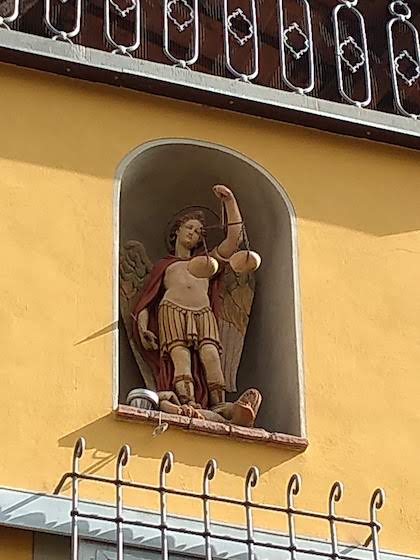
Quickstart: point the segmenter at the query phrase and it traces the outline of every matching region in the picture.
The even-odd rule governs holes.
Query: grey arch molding
[[[262,255],[263,263],[256,276],[257,289],[238,376],[238,391],[254,385],[263,393],[263,402],[256,425],[270,431],[306,438],[297,241],[295,212],[287,194],[277,180],[258,164],[241,154],[226,147],[197,140],[166,138],[145,143],[129,153],[119,165],[116,173],[114,199],[114,321],[119,321],[119,290],[118,269],[120,245],[129,239],[138,239],[144,243],[151,259],[155,260],[166,253],[164,235],[167,223],[178,209],[191,205],[203,205],[219,212],[218,202],[211,191],[211,185],[218,183],[226,184],[234,190],[243,213],[252,247]],[[113,409],[124,403],[128,390],[141,385],[140,378],[122,324],[114,334]]]

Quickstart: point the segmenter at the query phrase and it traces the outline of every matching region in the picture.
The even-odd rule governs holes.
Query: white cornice
[[[188,100],[282,121],[289,122],[333,132],[416,148],[420,148],[420,121],[402,116],[330,101],[267,87],[148,61],[126,57],[78,45],[69,44],[20,32],[0,29],[0,60],[20,65],[98,82],[102,82],[176,98]]]

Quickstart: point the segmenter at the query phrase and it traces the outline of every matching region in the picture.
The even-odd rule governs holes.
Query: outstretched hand
[[[213,186],[213,191],[218,198],[224,202],[234,199],[234,196],[232,192],[229,188],[224,185],[217,185]]]

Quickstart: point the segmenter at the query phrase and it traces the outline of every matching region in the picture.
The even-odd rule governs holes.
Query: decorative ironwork
[[[167,514],[166,491],[166,474],[169,474],[172,469],[174,460],[172,452],[166,452],[161,461],[159,476],[159,486],[161,490],[160,495],[160,521],[162,529],[162,558],[168,558],[169,552],[168,548],[167,529]]]
[[[209,497],[210,493],[209,488],[209,482],[215,477],[217,469],[217,464],[214,459],[210,459],[207,463],[204,471],[202,488],[203,492],[203,518],[204,530],[205,550],[205,554],[206,560],[211,560],[212,556],[210,535],[211,535],[210,517],[209,504]]]
[[[76,4],[76,8],[75,21],[73,29],[69,31],[61,30],[54,25],[51,20],[51,0],[45,0],[45,10],[44,17],[45,23],[47,27],[53,34],[52,40],[58,40],[65,41],[70,43],[74,42],[71,40],[76,37],[80,33],[81,27],[81,18],[82,0],[75,0]],[[61,4],[64,5],[67,1],[65,2]]]
[[[164,5],[164,26],[163,49],[165,54],[171,62],[180,67],[185,68],[189,67],[197,61],[199,56],[199,23],[198,0],[192,0],[193,7],[189,4],[187,0],[165,0]],[[170,23],[176,28],[179,33],[183,32],[193,25],[193,46],[190,58],[179,58],[171,51],[170,44]],[[174,11],[179,8],[186,10],[187,15],[181,21]]]
[[[247,17],[241,8],[237,8],[231,12],[229,12],[228,0],[224,0],[224,35],[225,49],[226,65],[229,71],[237,78],[243,81],[249,81],[253,79],[258,75],[259,69],[259,60],[258,37],[256,6],[256,0],[250,0],[251,20]],[[231,36],[241,48],[252,39],[253,62],[250,72],[241,71],[235,68],[232,62],[231,51],[229,36]],[[239,31],[242,25],[246,31]]]
[[[124,10],[113,0],[105,0],[104,34],[106,39],[115,50],[111,51],[115,54],[119,54],[128,56],[132,56],[131,54],[139,48],[141,39],[140,18],[140,0],[130,0],[130,4]],[[123,45],[117,42],[112,35],[111,24],[111,16],[110,11],[111,5],[117,13],[119,17],[124,18],[134,10],[134,41],[129,45]]]
[[[14,22],[18,17],[19,13],[19,4],[20,0],[14,0],[13,10],[12,13],[8,16],[0,16],[0,28],[6,29],[10,30],[9,24]]]
[[[79,461],[83,455],[85,450],[85,442],[84,438],[79,438],[76,443],[74,448],[72,462],[72,498],[71,521],[72,536],[71,543],[71,560],[78,560],[78,543],[79,539],[78,534],[78,528],[79,530],[77,519],[79,504]]]
[[[241,8],[236,8],[227,18],[227,26],[228,30],[232,35],[240,46],[242,46],[252,38],[254,33],[254,29],[251,22],[245,15]],[[238,23],[237,19],[238,20],[246,24],[249,31],[241,36],[236,32],[235,27]]]
[[[128,15],[131,11],[136,9],[136,1],[134,0],[130,0],[130,4],[124,9],[121,9],[121,8],[118,3],[113,0],[109,0],[110,3],[119,15],[124,18]],[[63,2],[67,2],[69,0],[59,0]]]
[[[415,83],[420,76],[420,66],[418,62],[411,56],[407,50],[404,50],[394,59],[395,69],[398,75],[404,80],[406,84],[410,87]],[[400,62],[405,59],[409,60],[414,66],[413,74],[411,78],[404,73],[400,68]]]
[[[293,497],[297,495],[300,491],[301,485],[301,477],[297,474],[293,474],[289,481],[287,488],[286,500],[287,506],[288,529],[289,535],[289,547],[291,555],[291,560],[295,560],[297,548],[296,543],[296,538],[295,521],[293,513],[294,509],[295,510]]]
[[[167,16],[174,24],[180,33],[186,29],[194,22],[195,16],[194,10],[191,7],[186,0],[171,0],[167,5],[166,10]],[[176,15],[173,15],[174,9],[180,3],[184,9],[185,8],[190,15],[181,22],[177,19]]]
[[[338,542],[336,526],[336,521],[335,523],[336,516],[335,507],[335,503],[341,500],[343,492],[343,484],[337,480],[332,486],[330,491],[328,503],[329,522],[330,528],[331,552],[331,558],[337,558],[339,554]]]
[[[259,480],[259,471],[256,466],[251,466],[248,471],[245,480],[245,499],[244,503],[246,516],[247,536],[248,554],[249,560],[255,560],[255,552],[254,548],[255,544],[252,510],[251,506],[252,502],[251,489],[255,487]]]
[[[314,49],[312,33],[312,22],[311,9],[308,0],[301,0],[304,10],[304,22],[305,32],[297,22],[293,22],[286,29],[284,0],[279,0],[278,9],[279,31],[280,55],[281,74],[284,82],[290,89],[300,94],[305,94],[309,93],[314,89],[315,83],[314,56]],[[308,75],[307,84],[303,86],[296,85],[291,79],[288,74],[286,55],[286,49],[289,51],[295,60],[300,60],[306,55],[308,58]],[[298,50],[292,45],[290,35],[293,32],[297,32],[299,36],[303,39],[303,46]]]
[[[163,55],[175,66],[203,73],[189,81],[182,73],[171,73],[170,82],[179,82],[181,88],[194,90],[209,99],[222,94],[227,103],[236,106],[230,96],[252,100],[253,112],[260,112],[256,103],[270,97],[270,104],[288,104],[284,96],[273,96],[273,89],[278,87],[302,94],[311,94],[315,88],[315,57],[316,61],[317,90],[322,99],[337,101],[337,93],[345,103],[419,119],[420,113],[416,107],[420,76],[420,38],[408,0],[388,0],[390,16],[386,29],[391,80],[376,75],[376,82],[381,85],[373,90],[373,75],[383,63],[377,53],[381,52],[381,39],[377,27],[367,24],[368,9],[365,14],[359,0],[336,0],[330,9],[325,2],[305,0],[280,0],[276,3],[258,2],[260,19],[257,19],[257,0],[223,0],[223,4],[210,0],[199,7],[198,0],[163,0],[163,27],[157,9],[159,1],[148,0],[144,6],[140,0],[104,0],[104,14],[103,31],[97,24],[97,16],[80,0],[33,0],[28,7],[23,0],[0,0],[0,29],[34,34],[39,42],[44,35],[55,40],[87,46],[84,54],[93,60],[99,54],[88,49],[101,49],[129,57],[144,58],[156,63],[154,67],[139,63],[146,75],[156,73],[152,81],[157,84],[161,71],[156,67]],[[33,52],[47,65],[47,59],[74,60],[68,71],[79,75],[79,50],[65,56],[62,49],[53,54],[46,41]],[[234,88],[218,80],[226,74],[243,82],[250,82],[258,78],[258,84],[272,90]],[[24,52],[32,49],[22,38],[3,35],[5,44],[12,43],[15,51]],[[410,124],[394,121],[386,125],[398,128],[404,136],[415,134]],[[366,120],[377,118],[374,114],[356,112],[351,118]],[[382,12],[371,2],[369,6],[370,17],[378,17]],[[136,66],[127,63],[123,71],[138,77]],[[36,19],[36,6],[44,8],[43,18]],[[331,47],[335,54],[335,69],[329,64]],[[260,43],[264,45],[264,66],[259,58]],[[294,102],[294,106],[306,111],[310,106]],[[221,22],[223,26],[223,46],[219,42]],[[315,25],[319,32],[317,45],[313,33]],[[216,77],[210,85],[204,74]],[[319,108],[312,103],[310,111],[318,112]],[[273,10],[277,10],[277,21],[272,20]],[[95,72],[94,64],[89,64],[90,72]],[[162,52],[156,52],[161,40]],[[147,21],[142,17],[143,9],[147,15]],[[333,21],[333,34],[330,25],[331,14]],[[264,33],[259,25],[264,21]],[[194,79],[200,85],[192,87]]]
[[[339,48],[339,55],[345,63],[352,73],[356,73],[358,69],[364,65],[366,61],[365,55],[361,47],[360,47],[352,36],[348,36],[345,40],[340,43]],[[358,61],[354,64],[347,58],[344,51],[346,47],[351,45],[359,56]]]
[[[283,36],[284,44],[289,50],[292,54],[295,59],[299,59],[309,50],[310,44],[307,36],[302,30],[297,22],[294,22],[286,29]],[[298,50],[295,49],[289,40],[289,34],[295,30],[303,40],[303,46]]]
[[[120,450],[117,458],[116,465],[115,487],[116,491],[116,517],[115,515],[116,533],[117,558],[123,560],[124,556],[123,550],[124,546],[123,529],[124,518],[123,517],[123,496],[122,492],[124,483],[123,478],[123,467],[127,465],[131,452],[129,445],[124,445]]]
[[[115,478],[82,473],[78,465],[85,449],[85,441],[81,437],[75,445],[72,464],[72,471],[63,476],[58,487],[57,492],[63,487],[65,481],[70,477],[72,486],[72,517],[71,560],[79,560],[79,520],[90,519],[113,523],[116,529],[116,548],[117,560],[123,560],[124,548],[124,537],[123,526],[137,526],[158,531],[160,535],[162,560],[168,560],[170,551],[169,532],[186,534],[202,538],[204,556],[206,560],[212,560],[212,541],[219,539],[246,546],[248,560],[256,560],[256,547],[260,551],[289,551],[291,560],[295,559],[297,554],[322,556],[334,560],[348,560],[346,554],[340,551],[337,535],[337,525],[342,524],[355,525],[369,530],[369,539],[372,543],[371,550],[373,560],[379,560],[379,541],[378,537],[381,526],[377,518],[377,511],[383,507],[385,498],[383,490],[379,488],[374,491],[370,500],[370,519],[361,519],[338,515],[335,510],[335,504],[341,500],[343,493],[343,484],[337,481],[332,485],[329,497],[327,514],[295,507],[294,498],[300,492],[301,482],[299,475],[293,474],[287,486],[286,497],[286,506],[259,503],[252,499],[252,489],[258,485],[259,473],[257,467],[251,467],[247,473],[244,485],[244,500],[215,495],[210,492],[210,481],[215,478],[217,471],[217,462],[212,458],[204,468],[201,492],[175,489],[167,486],[166,476],[171,472],[174,461],[173,453],[167,452],[162,458],[159,471],[159,480],[157,485],[134,482],[123,477],[123,469],[128,463],[130,456],[130,448],[125,444],[117,455]],[[90,513],[80,510],[79,495],[79,484],[83,479],[115,487],[115,516],[100,515],[89,509]],[[123,505],[123,488],[152,491],[159,495],[159,523],[154,524],[133,516],[125,517]],[[202,518],[203,530],[181,525],[179,518],[175,524],[169,523],[166,499],[169,494],[201,501],[203,514]],[[288,541],[264,542],[255,536],[252,511],[268,511],[285,515],[288,520]],[[329,528],[330,553],[326,549],[306,548],[296,539],[295,520],[303,517],[326,521]],[[219,527],[216,532],[212,530],[210,511],[210,503],[228,504],[242,507],[245,513],[246,525],[243,531],[240,527],[233,534],[223,535]],[[351,560],[360,560],[356,551]]]
[[[396,0],[390,3],[389,8],[392,17],[387,26],[387,35],[392,82],[395,103],[401,114],[416,119],[420,119],[420,113],[416,114],[411,112],[405,108],[402,102],[398,76],[402,79],[408,87],[414,85],[420,76],[420,43],[419,32],[410,20],[412,14],[409,6],[404,0]],[[414,57],[405,49],[401,51],[397,56],[395,53],[393,28],[397,22],[406,27],[410,33],[413,39],[415,56]],[[408,60],[414,67],[413,74],[410,78],[401,68],[401,63],[404,59]]]
[[[358,0],[340,0],[341,3],[336,6],[333,11],[334,36],[336,59],[336,64],[339,92],[342,98],[349,103],[361,107],[366,107],[372,102],[372,88],[370,72],[370,66],[368,46],[365,22],[362,14],[357,8]],[[343,62],[348,69],[352,74],[356,74],[359,69],[363,68],[365,96],[362,100],[354,99],[346,90],[344,83]],[[353,36],[349,35],[341,41],[340,34],[340,15],[344,14],[347,10],[355,16],[358,22],[361,39],[361,45],[357,42]],[[355,62],[351,61],[345,52],[348,49],[352,49],[356,56]]]

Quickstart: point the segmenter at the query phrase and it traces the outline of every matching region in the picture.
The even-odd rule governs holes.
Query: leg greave
[[[176,375],[174,378],[174,386],[175,392],[180,400],[181,404],[186,404],[195,405],[195,399],[193,379],[190,374],[186,374],[182,375]]]

